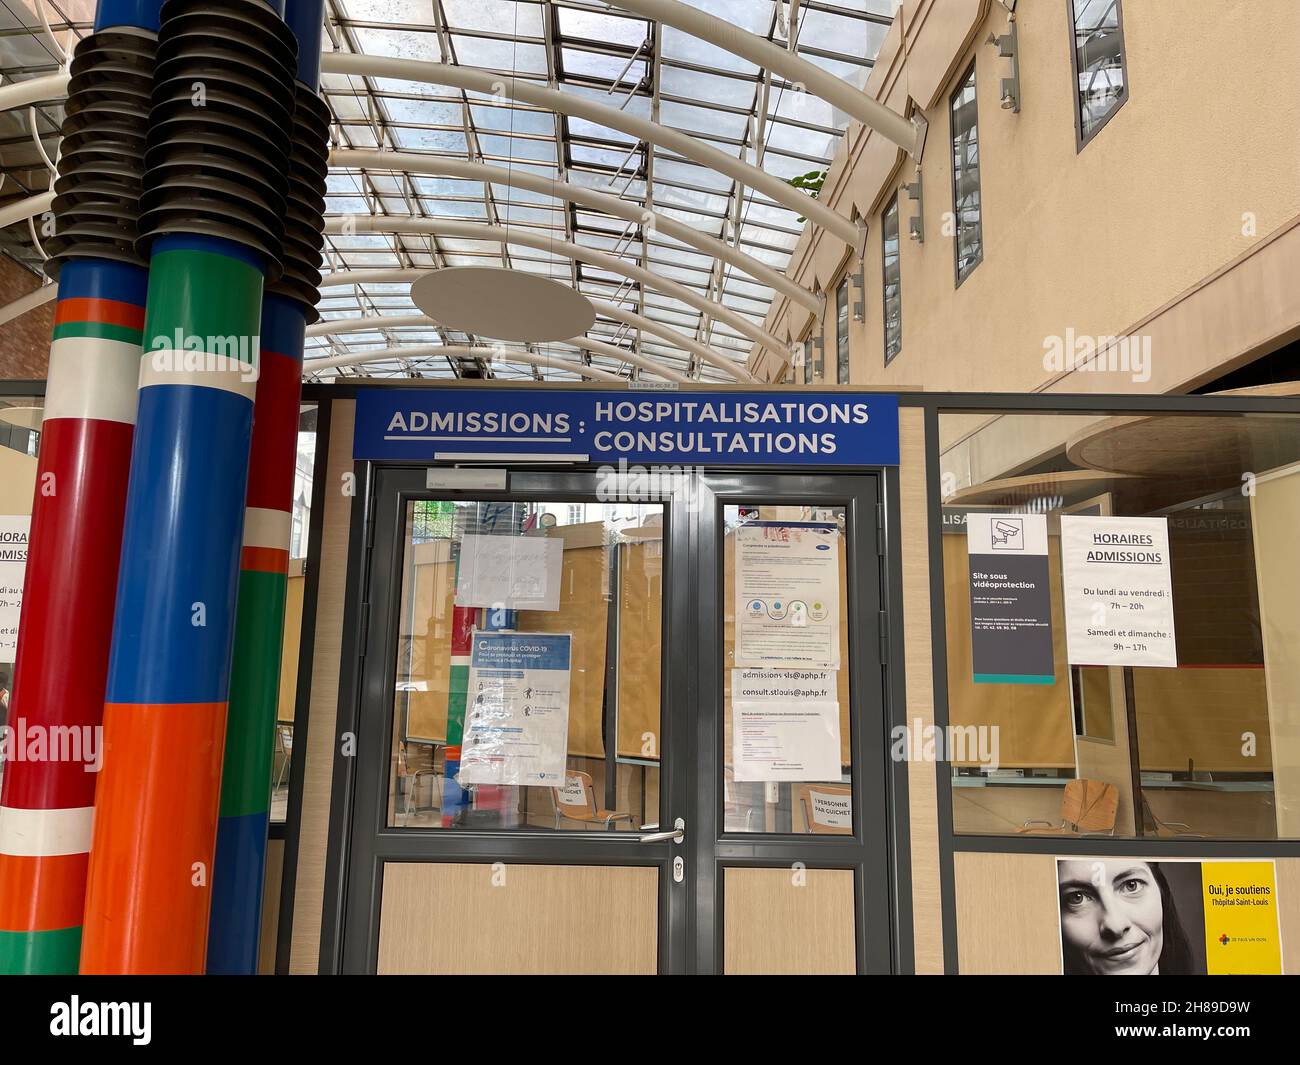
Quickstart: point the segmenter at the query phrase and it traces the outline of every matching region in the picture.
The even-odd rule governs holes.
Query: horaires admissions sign
[[[898,404],[895,396],[813,392],[687,392],[646,394],[622,391],[539,389],[453,389],[363,389],[357,393],[354,458],[373,461],[616,462],[836,466],[896,465],[898,461]]]

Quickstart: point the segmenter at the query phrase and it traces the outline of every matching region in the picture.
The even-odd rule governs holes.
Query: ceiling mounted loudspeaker
[[[412,283],[411,298],[419,309],[444,327],[492,339],[528,342],[560,341],[583,335],[595,322],[595,311],[588,299],[569,286],[535,274],[500,268],[476,267],[447,267],[427,274]]]

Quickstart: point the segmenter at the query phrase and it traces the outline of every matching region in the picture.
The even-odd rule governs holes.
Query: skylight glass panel
[[[587,11],[558,6],[560,32],[563,37],[606,42],[635,47],[644,41],[649,31],[648,23],[644,20],[599,12]]]
[[[479,134],[478,139],[481,152],[493,162],[500,162],[515,159],[556,162],[556,148],[553,140],[542,140],[523,137],[513,137],[490,134]]]
[[[548,69],[546,51],[543,46],[502,39],[453,35],[452,43],[457,59],[462,65],[479,67],[491,70],[545,75]]]
[[[648,63],[644,58],[605,53],[584,49],[568,47],[561,49],[561,60],[564,73],[569,76],[579,76],[619,85],[615,92],[620,103],[624,93],[639,83],[648,73]]]
[[[512,0],[442,0],[442,6],[449,25],[456,29],[479,30],[497,33],[507,33],[525,36],[539,37],[543,36],[542,10],[539,4],[521,1],[517,3]]]

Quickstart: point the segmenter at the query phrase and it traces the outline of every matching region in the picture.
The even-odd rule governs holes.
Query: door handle
[[[685,821],[680,817],[674,820],[674,830],[662,831],[655,831],[660,827],[656,824],[642,826],[649,831],[642,833],[639,837],[639,842],[645,844],[662,842],[670,840],[679,845],[685,837]]]

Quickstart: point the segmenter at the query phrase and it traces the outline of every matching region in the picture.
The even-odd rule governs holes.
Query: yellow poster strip
[[[1209,975],[1278,975],[1283,971],[1274,861],[1207,861],[1202,863],[1202,877],[1207,969]]]

